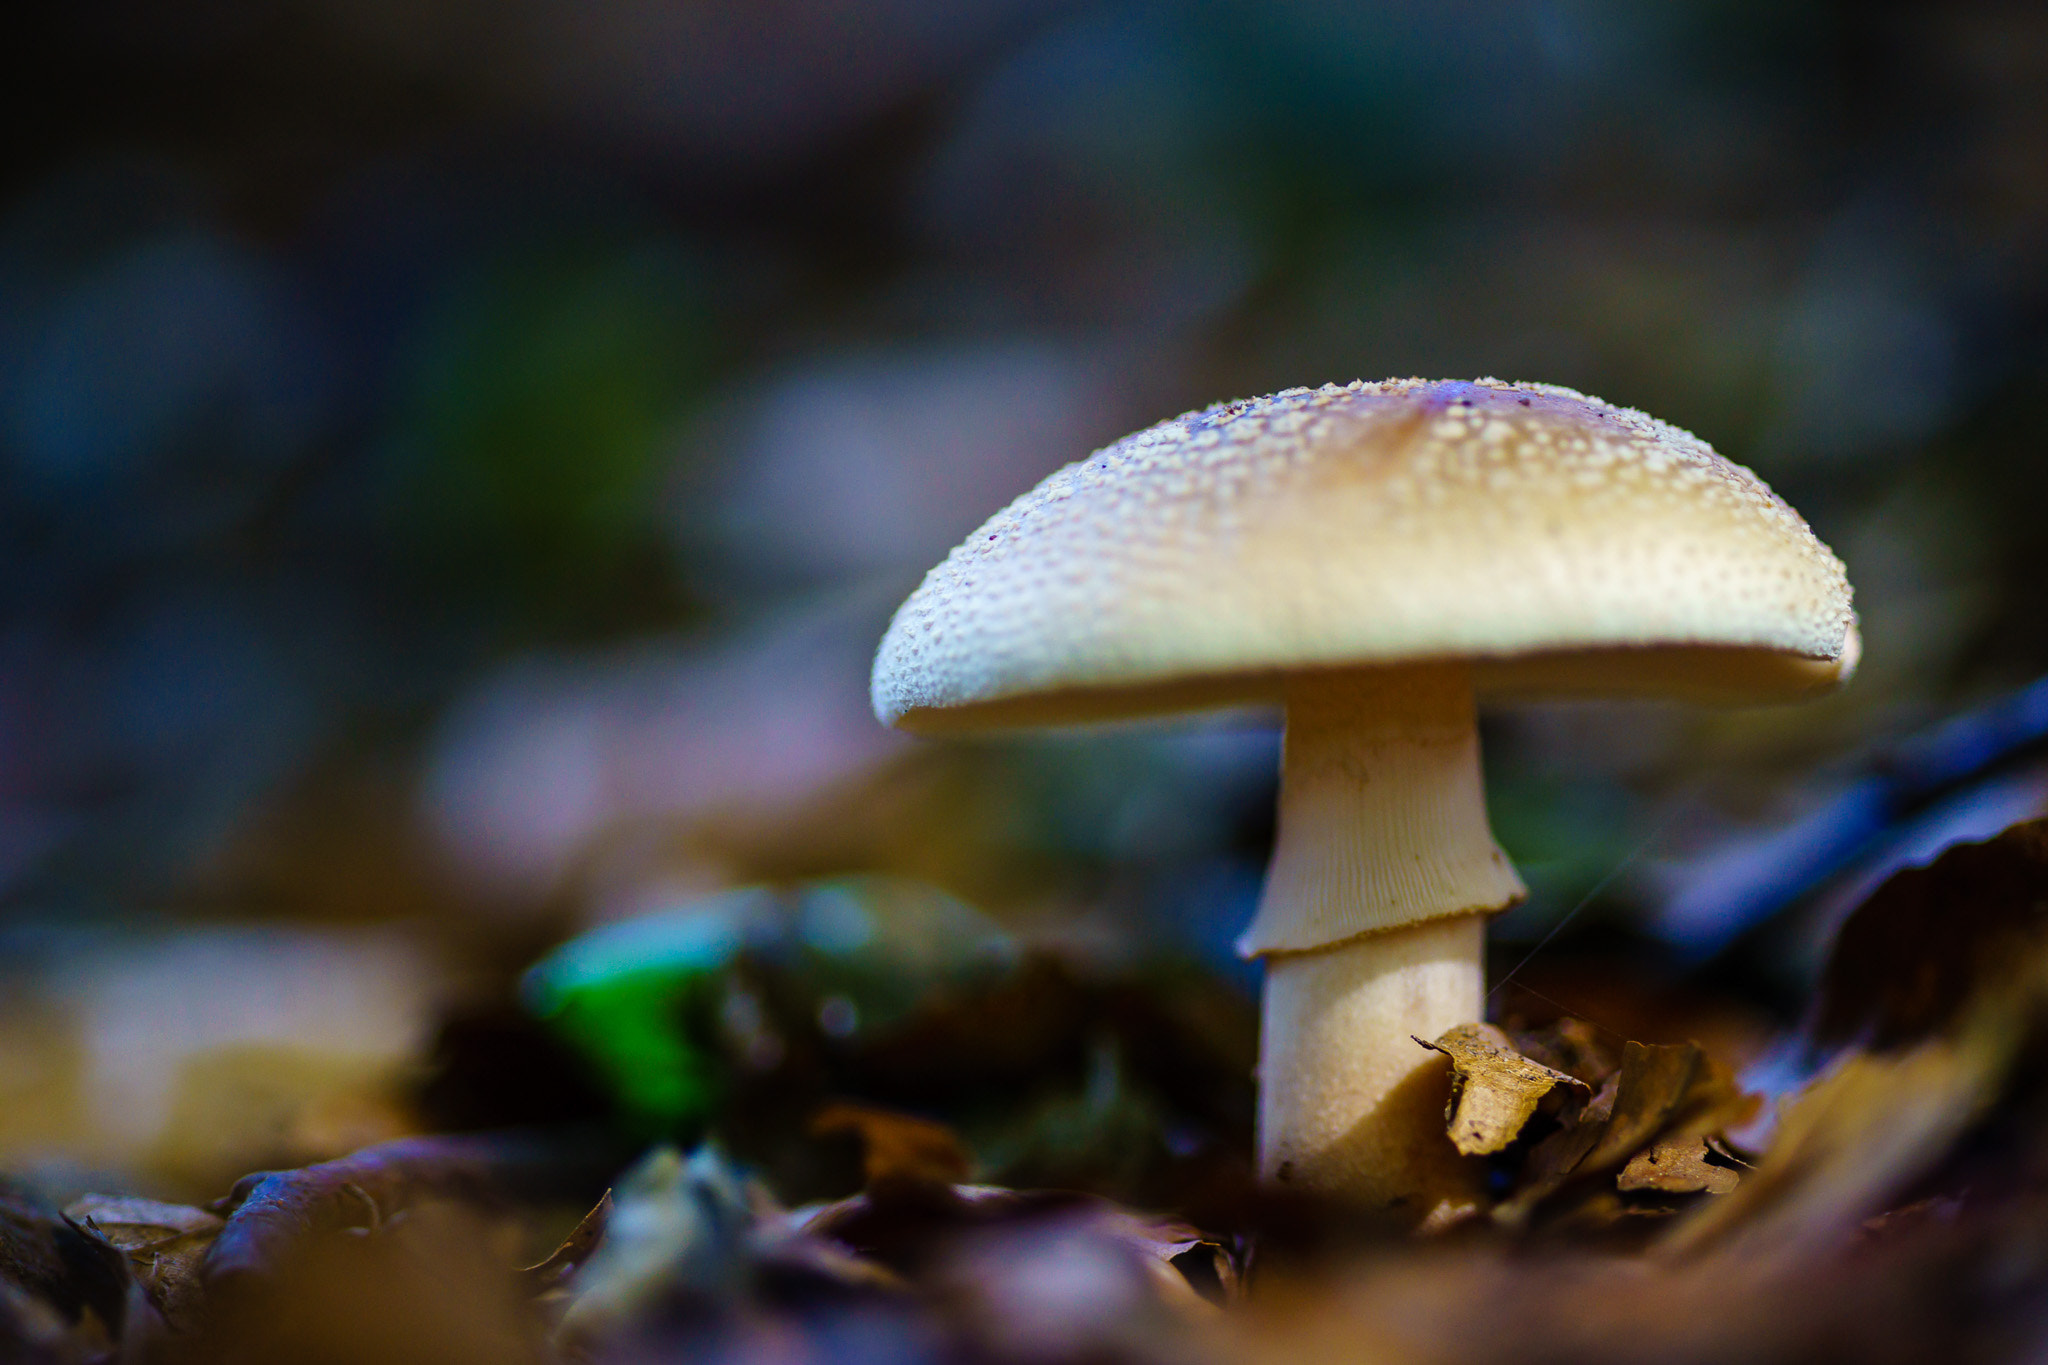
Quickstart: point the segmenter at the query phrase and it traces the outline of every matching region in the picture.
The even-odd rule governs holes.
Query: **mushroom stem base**
[[[1260,1059],[1259,1166],[1263,1178],[1280,1186],[1342,1198],[1405,1226],[1444,1221],[1480,1203],[1479,1162],[1459,1156],[1443,1131],[1450,1076],[1444,1058],[1413,1043],[1482,1017],[1484,914],[1463,914],[1356,938],[1326,950],[1268,956]]]

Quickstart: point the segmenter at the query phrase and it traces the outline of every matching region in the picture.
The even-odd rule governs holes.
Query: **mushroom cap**
[[[871,701],[884,722],[931,731],[1056,723],[1280,700],[1289,674],[1464,659],[1481,693],[1644,693],[1732,703],[1784,699],[1830,686],[1851,672],[1859,649],[1844,566],[1761,480],[1684,430],[1554,385],[1402,380],[1300,389],[1219,405],[1134,433],[1049,477],[985,523],[936,567],[898,610],[874,660]]]

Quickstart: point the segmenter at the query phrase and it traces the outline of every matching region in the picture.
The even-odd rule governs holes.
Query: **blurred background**
[[[574,1112],[604,1080],[657,1123],[700,1111],[683,1043],[565,999],[655,964],[674,983],[750,954],[797,965],[818,1047],[886,1025],[916,991],[1048,954],[1076,981],[1178,971],[1241,1050],[1257,976],[1230,957],[1270,841],[1276,736],[1261,717],[937,745],[882,731],[867,710],[867,661],[893,606],[966,531],[1046,473],[1133,428],[1217,400],[1352,378],[1495,376],[1562,383],[1688,427],[1771,481],[1849,563],[1868,653],[1854,688],[1815,706],[1745,713],[1582,705],[1502,709],[1485,731],[1496,828],[1537,894],[1496,929],[1498,963],[1595,1020],[1627,1003],[1573,993],[1574,967],[1616,955],[1770,1017],[1795,1013],[1832,920],[1882,871],[2042,809],[2048,651],[2048,11],[2023,3],[1753,3],[951,0],[284,0],[82,0],[26,15],[2,57],[18,101],[0,185],[0,1159],[191,1187],[403,1131]],[[774,1075],[793,1045],[759,997],[726,983],[708,1024],[740,1064]],[[1131,1031],[1075,1038],[1051,1084],[1099,1117]],[[1241,1137],[1248,1079],[1211,1118]]]

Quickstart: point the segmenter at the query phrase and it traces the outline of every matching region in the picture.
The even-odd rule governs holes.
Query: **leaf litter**
[[[865,1037],[821,1034],[799,979],[770,960],[732,964],[783,1052],[765,1072],[698,1036],[724,1115],[684,1141],[646,1144],[630,1128],[557,1126],[405,1137],[326,1162],[248,1176],[211,1206],[89,1194],[57,1210],[25,1184],[0,1189],[0,1346],[9,1360],[64,1362],[413,1361],[1294,1361],[1723,1360],[2027,1358],[2047,1346],[2048,1210],[2048,823],[2035,822],[1892,878],[1844,923],[1807,1026],[1778,1040],[1812,1075],[1765,1114],[1726,1061],[1696,1043],[1621,1038],[1565,1013],[1540,1023],[1474,1021],[1420,1044],[1447,1055],[1456,1080],[1443,1140],[1488,1170],[1488,1214],[1433,1238],[1405,1239],[1252,1181],[1241,1104],[1242,1036],[1203,1022],[1186,982],[1100,981],[1027,957],[970,996],[941,990]],[[804,1169],[844,1172],[838,1192],[786,1177]],[[1007,1030],[985,1050],[967,1044],[992,1023]],[[908,1039],[932,1040],[921,1071]]]
[[[1414,1041],[1449,1058],[1454,1072],[1446,1132],[1457,1151],[1468,1156],[1497,1154],[1515,1140],[1548,1099],[1562,1095],[1573,1111],[1589,1092],[1587,1084],[1576,1077],[1535,1062],[1514,1050],[1505,1033],[1492,1024],[1475,1022],[1458,1025],[1431,1042]]]

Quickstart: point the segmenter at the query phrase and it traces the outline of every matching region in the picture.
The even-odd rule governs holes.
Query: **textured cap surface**
[[[1685,431],[1558,387],[1483,380],[1473,383],[1400,380],[1296,390],[1217,406],[1142,430],[1056,473],[982,525],[900,607],[876,655],[871,694],[879,718],[920,730],[1054,722],[1278,698],[1281,677],[1297,671],[1469,658],[1481,690],[1643,691],[1745,701],[1800,694],[1845,676],[1857,650],[1843,565],[1763,482]]]

